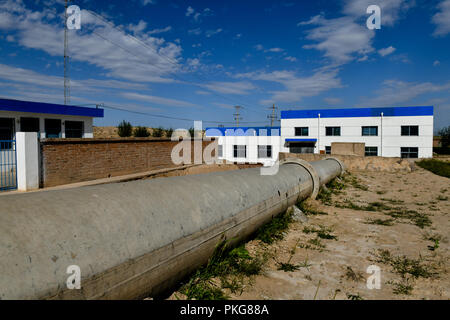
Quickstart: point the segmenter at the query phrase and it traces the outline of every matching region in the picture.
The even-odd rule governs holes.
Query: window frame
[[[272,157],[272,145],[258,145],[257,147],[257,151],[258,159],[271,159]],[[265,152],[260,149],[265,148]]]
[[[401,126],[401,136],[419,136],[419,125],[404,125],[406,126]],[[416,129],[417,127],[417,132],[410,133],[412,128]]]
[[[378,156],[378,147],[376,146],[366,146],[365,149],[365,155],[366,157],[373,156]],[[368,148],[375,149],[375,151],[371,150],[368,150]]]
[[[419,157],[419,148],[417,147],[401,147],[400,150],[400,154],[401,158],[405,158],[418,159]],[[417,149],[417,151],[411,151],[411,149]],[[416,153],[417,157],[411,156],[411,154],[415,155]],[[409,150],[406,150],[407,149]],[[405,155],[407,156],[404,156]]]
[[[236,158],[247,158],[247,145],[233,145],[233,157]],[[243,151],[241,150],[239,150],[239,147],[244,148],[244,156],[240,156],[240,153],[238,153]]]
[[[364,136],[378,136],[378,126],[362,126],[361,129],[361,135]],[[370,133],[371,129],[375,129],[375,134]],[[369,130],[369,133],[367,134],[364,133],[364,130],[367,129]]]
[[[341,127],[339,126],[326,126],[325,129],[325,136],[341,136]],[[336,134],[336,129],[338,129],[338,134]],[[329,134],[328,130],[331,130],[331,134]]]
[[[65,131],[64,129],[65,134],[65,138],[83,138],[84,136],[84,121],[78,121],[66,120],[65,123]],[[81,136],[74,136],[73,137],[72,132],[76,132],[76,130],[74,129],[69,129],[69,132],[71,132],[68,137],[68,123],[80,123],[81,125]]]
[[[295,132],[294,131],[295,136],[309,136],[309,127],[296,127],[294,128]],[[301,134],[297,134],[297,130],[301,131],[299,133]],[[304,134],[304,130],[306,130],[306,134]]]

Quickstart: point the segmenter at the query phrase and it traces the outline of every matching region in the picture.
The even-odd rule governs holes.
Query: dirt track
[[[448,196],[450,192],[449,179],[437,176],[420,168],[410,173],[368,172],[356,172],[346,179],[346,188],[326,201],[327,205],[317,200],[309,204],[314,208],[327,214],[308,215],[309,221],[304,224],[297,222],[292,224],[284,239],[266,248],[274,256],[268,261],[264,274],[252,278],[241,294],[229,294],[234,299],[411,299],[449,299],[450,280],[448,272],[449,250],[448,238],[450,227],[449,215],[450,203]],[[381,268],[381,289],[368,290],[366,284],[366,279],[370,276],[365,269],[374,264]],[[309,240],[317,237],[314,233],[304,233],[312,228],[320,229],[320,225],[332,229],[329,234],[336,236],[337,240],[319,239],[324,249],[310,244]],[[284,263],[288,261],[294,248],[295,252],[292,256],[290,263],[298,266],[298,270],[291,272],[277,270],[280,262]],[[402,255],[417,260],[418,265],[430,274],[416,278],[415,261],[402,259]],[[251,241],[245,247],[251,252],[255,252],[265,246],[259,241]],[[380,250],[389,250],[392,264],[379,262]],[[417,220],[406,218],[392,218],[392,213],[397,211],[419,216]],[[392,225],[367,224],[375,219],[388,220]],[[431,220],[432,226],[417,227],[424,221],[422,213]],[[415,274],[395,272],[392,265],[397,266],[397,271],[403,267]],[[375,201],[375,208],[371,205],[370,211],[362,210]],[[341,206],[353,207],[353,209],[336,207],[336,203]]]

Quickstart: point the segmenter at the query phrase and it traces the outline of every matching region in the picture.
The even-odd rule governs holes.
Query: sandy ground
[[[251,278],[241,294],[230,294],[232,299],[350,299],[354,298],[371,299],[449,299],[450,282],[449,273],[449,238],[450,186],[449,179],[437,176],[420,168],[410,173],[366,172],[353,173],[360,183],[368,187],[367,191],[347,185],[343,192],[332,196],[332,202],[342,202],[349,198],[360,206],[376,201],[395,207],[401,207],[427,214],[432,221],[432,225],[422,229],[406,220],[396,220],[392,226],[366,224],[367,219],[379,218],[384,220],[390,217],[381,212],[364,211],[325,205],[319,201],[312,201],[316,208],[323,211],[328,215],[308,215],[309,221],[303,224],[296,222],[292,224],[284,239],[266,248],[273,256],[267,263],[264,274]],[[408,277],[408,282],[390,266],[376,261],[376,254],[378,249],[388,249],[393,256],[406,256],[413,259],[419,259],[435,274],[430,278],[421,278]],[[322,250],[304,248],[309,239],[315,238],[315,234],[308,234],[303,231],[305,226],[321,226],[330,227],[337,240],[320,240],[326,247]],[[381,270],[381,289],[367,289],[366,279],[371,275],[365,272],[369,265],[378,265]],[[289,263],[302,266],[297,271],[289,272],[278,270],[278,262],[287,262],[294,248],[295,252]],[[394,283],[410,284],[413,288],[410,294],[393,294],[395,287]],[[245,245],[250,252],[255,252],[263,246],[261,242],[253,240]],[[439,247],[432,252],[429,247],[436,243],[426,239],[431,235],[440,236]]]
[[[308,222],[294,222],[286,232],[283,240],[267,245],[255,239],[246,244],[247,250],[253,255],[265,252],[270,257],[264,267],[262,274],[245,279],[242,292],[234,294],[225,288],[224,293],[232,299],[315,299],[319,300],[340,299],[449,299],[450,281],[449,273],[450,187],[449,179],[435,175],[416,166],[412,172],[401,171],[396,173],[363,171],[352,172],[344,178],[346,188],[333,194],[330,200],[306,200],[309,206],[326,214],[307,214]],[[398,257],[398,261],[405,261],[404,257],[417,260],[431,276],[427,277],[415,277],[410,274],[402,275],[388,262],[379,260],[381,250],[388,250],[391,257]],[[393,218],[387,214],[392,210],[407,210],[426,215],[431,221],[431,225],[420,228],[409,218],[395,218],[390,225],[368,224],[368,220],[379,219],[384,220]],[[366,283],[371,274],[367,273],[367,269],[371,264],[380,267],[381,289],[368,289]],[[319,246],[309,243],[318,235],[305,232],[305,228],[328,228],[335,239],[320,239]],[[375,202],[387,206],[371,211],[338,207],[350,203],[360,207],[364,207]],[[279,269],[280,263],[287,262],[298,267],[298,270],[286,272]],[[410,292],[395,292],[399,284],[410,286]],[[178,292],[168,299],[178,299],[184,296]],[[437,243],[429,238],[439,239]]]

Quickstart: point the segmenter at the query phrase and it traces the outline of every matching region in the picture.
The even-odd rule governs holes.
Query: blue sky
[[[396,0],[238,1],[112,0],[72,1],[81,8],[81,30],[69,30],[71,93],[71,104],[88,106],[103,103],[107,106],[131,111],[135,113],[106,108],[104,119],[96,120],[95,125],[117,125],[123,118],[137,125],[185,128],[193,126],[191,121],[148,116],[147,114],[205,121],[204,126],[233,123],[234,105],[242,106],[242,121],[250,125],[267,125],[270,105],[275,104],[281,110],[296,109],[435,105],[435,128],[450,125],[450,0]],[[63,103],[63,0],[22,1],[0,0],[0,97],[59,103]],[[366,27],[367,7],[373,4],[381,6],[381,30],[370,30]]]

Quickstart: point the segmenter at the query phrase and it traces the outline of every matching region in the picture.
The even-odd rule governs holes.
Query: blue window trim
[[[104,110],[99,108],[90,108],[46,103],[25,101],[8,99],[0,99],[0,111],[7,111],[22,112],[33,113],[48,114],[69,115],[76,116],[99,117],[104,117]]]
[[[376,108],[364,108],[330,109],[304,110],[289,110],[281,111],[281,119],[313,118],[318,118],[319,113],[321,118],[329,118],[352,117],[380,117],[382,112],[384,117],[401,116],[433,116],[433,106],[419,106],[417,107],[398,107]]]

